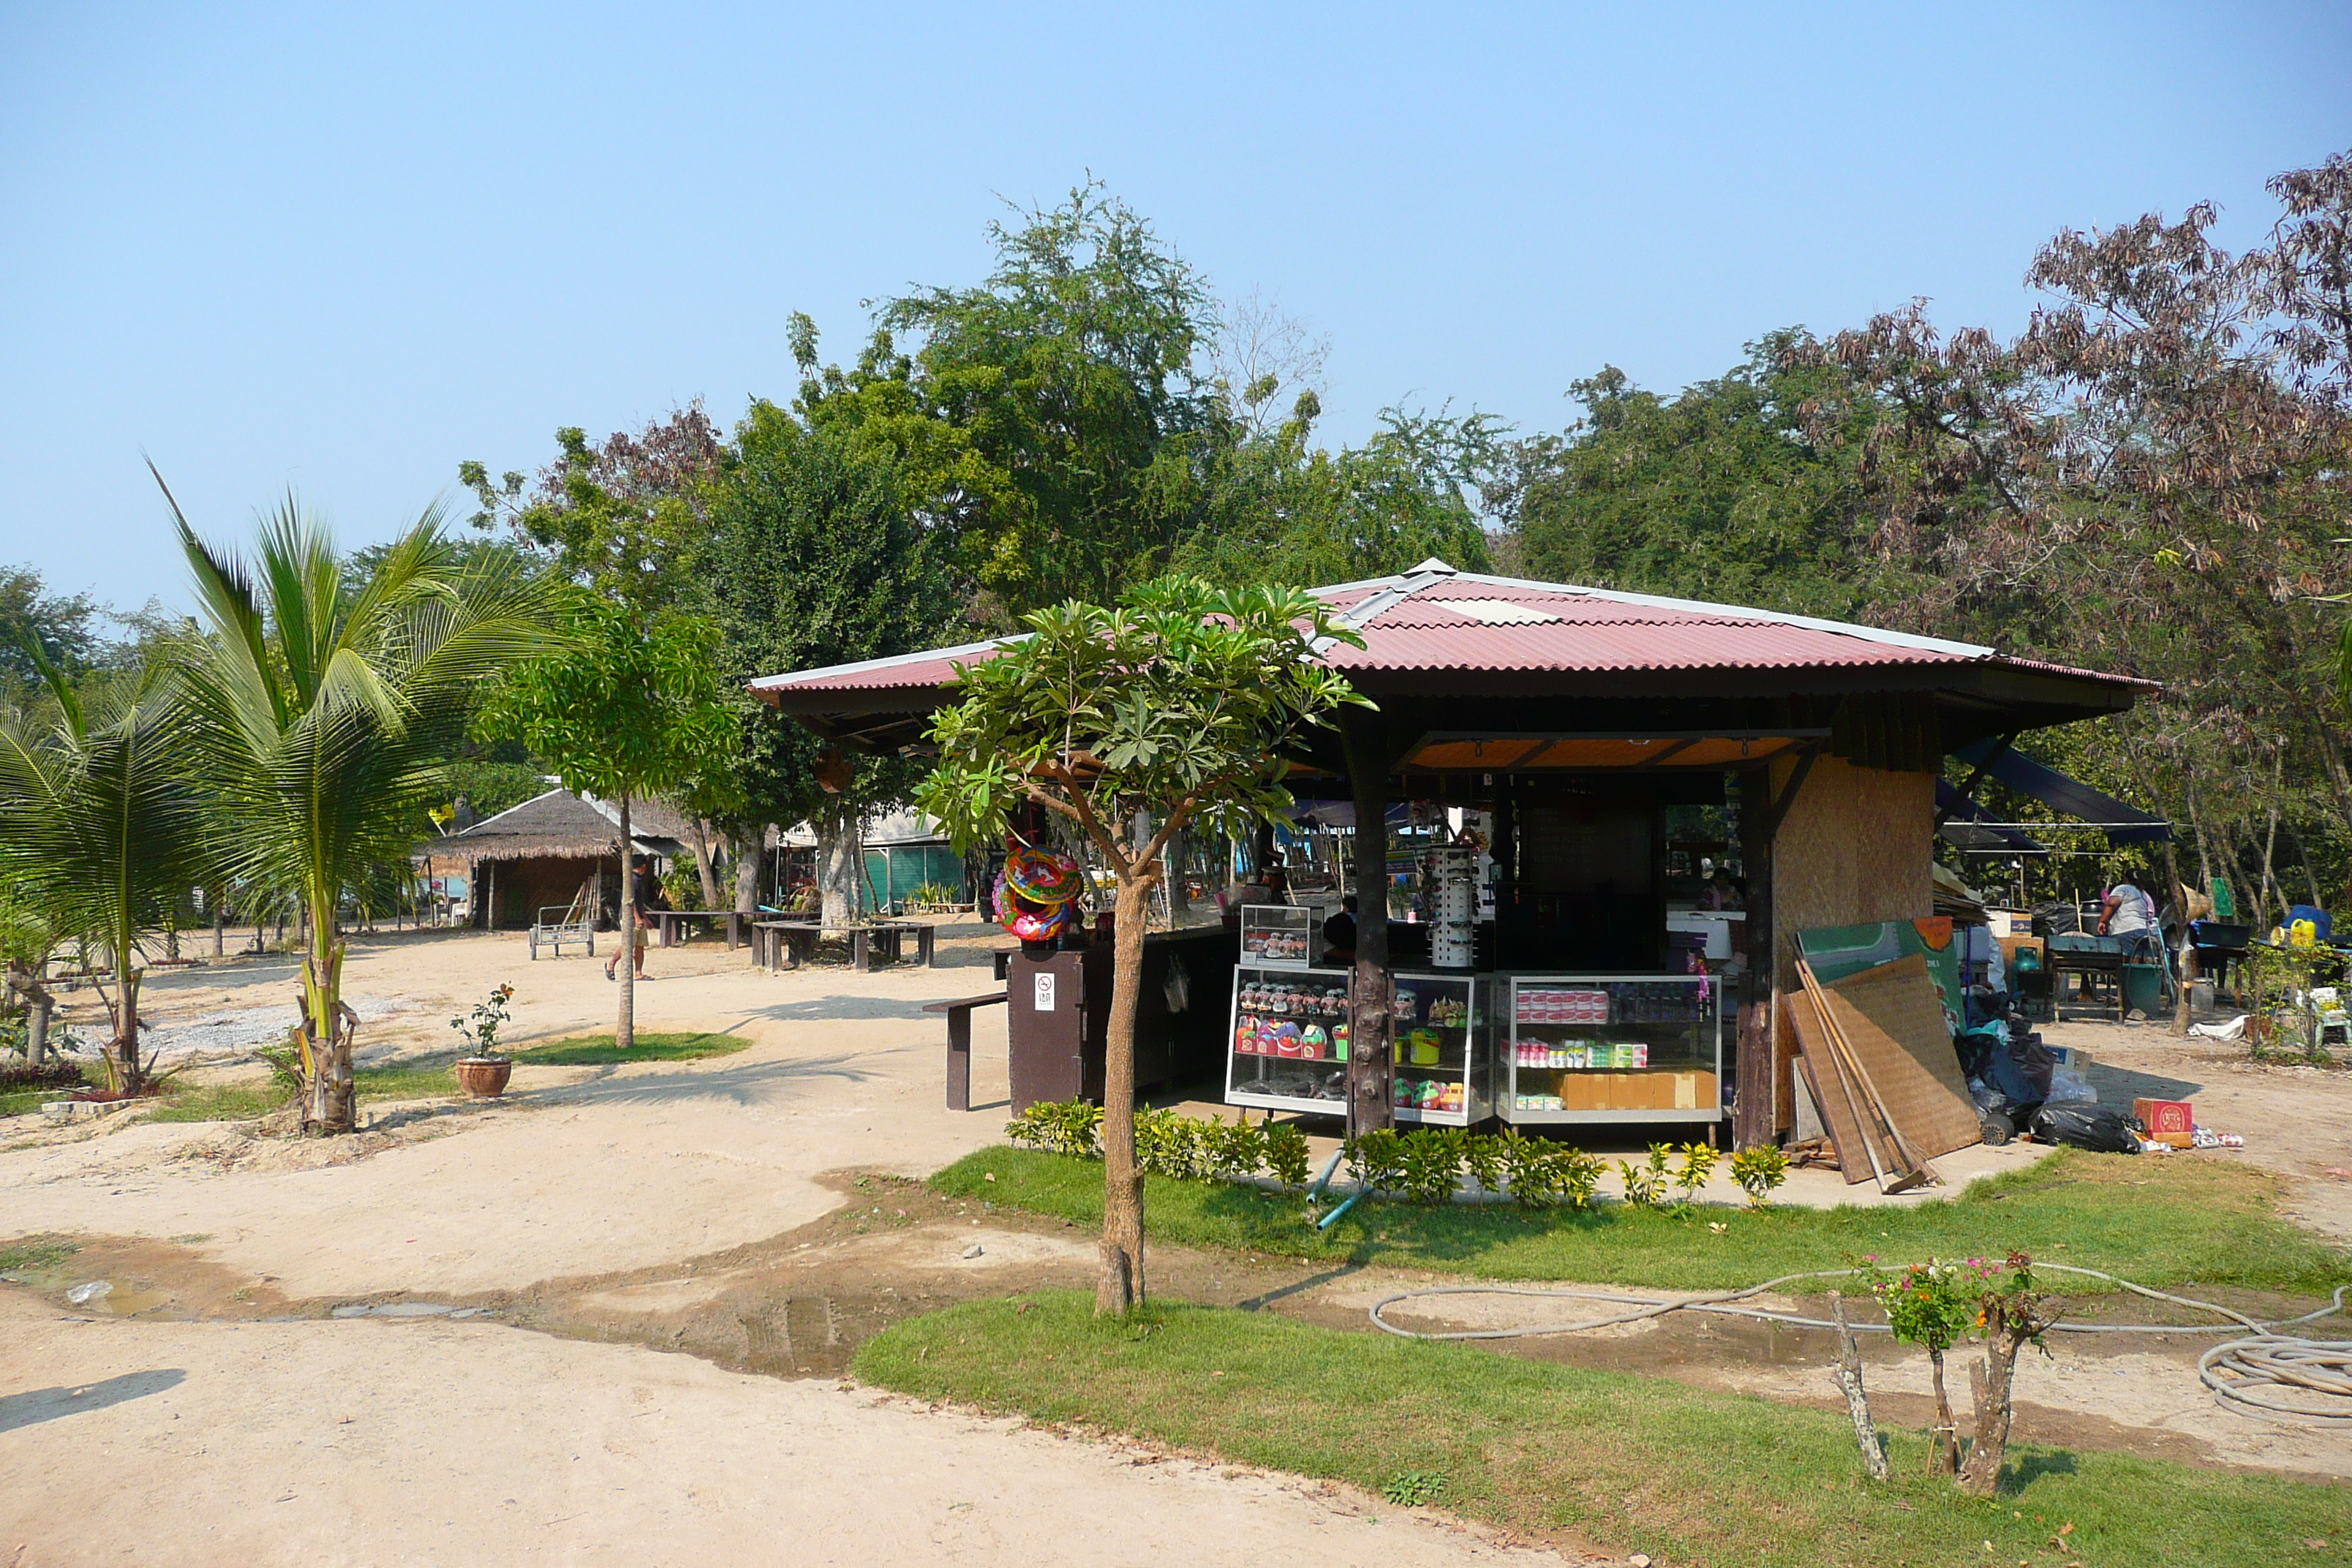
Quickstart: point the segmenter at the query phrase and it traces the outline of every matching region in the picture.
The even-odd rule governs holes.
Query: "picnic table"
[[[829,925],[815,918],[785,919],[752,921],[756,962],[772,971],[797,969],[812,956],[818,943],[828,938],[847,939],[851,948],[851,968],[857,972],[869,972],[877,951],[895,961],[904,957],[904,941],[911,933],[917,943],[916,961],[922,968],[934,966],[935,929],[928,923],[889,921]]]
[[[750,918],[733,910],[656,910],[641,917],[656,924],[658,946],[667,948],[677,945],[684,931],[683,922],[690,921],[726,921],[726,946],[731,951],[742,943],[744,924]]]

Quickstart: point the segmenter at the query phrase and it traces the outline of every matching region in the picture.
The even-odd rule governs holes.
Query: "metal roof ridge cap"
[[[1333,618],[1351,630],[1360,632],[1376,616],[1407,600],[1425,587],[1438,582],[1455,580],[1459,574],[1448,566],[1443,571],[1423,571],[1417,568],[1413,573],[1389,580],[1392,585],[1380,593],[1370,595]],[[1310,650],[1319,658],[1339,644],[1337,637],[1317,638]]]
[[[1866,626],[1745,606],[1480,574],[1459,573],[1455,579],[1582,595],[1611,601],[1701,613],[1712,613],[1736,618],[1789,625],[1874,641],[1978,658],[2001,658],[1994,647],[1872,627]]]
[[[803,681],[865,672],[939,658],[947,658],[992,648],[1001,649],[1028,639],[1034,633],[1018,633],[973,642],[757,678],[746,683],[748,689],[776,689]]]
[[[445,839],[453,839],[464,837],[487,827],[509,815],[557,794],[569,795],[572,793],[559,784],[524,801],[516,804],[489,817],[482,819],[456,833],[443,836]]]

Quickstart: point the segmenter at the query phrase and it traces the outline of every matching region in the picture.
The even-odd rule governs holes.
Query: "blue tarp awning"
[[[2062,814],[2104,830],[2111,847],[2171,841],[2171,826],[2021,753],[1992,738],[1956,751],[1950,755],[1972,769],[1985,765],[1986,775],[2020,794],[2042,802]],[[1979,826],[1989,825],[1984,815],[1971,811],[1969,820]],[[2022,825],[2010,824],[1995,826],[2015,828]],[[1939,809],[1945,804],[1939,789]]]

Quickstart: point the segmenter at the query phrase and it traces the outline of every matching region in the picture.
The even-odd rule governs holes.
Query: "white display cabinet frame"
[[[1514,973],[1499,978],[1496,984],[1502,1019],[1496,1029],[1494,1114],[1507,1124],[1531,1126],[1654,1122],[1706,1124],[1723,1121],[1725,998],[1736,977],[1658,973]],[[1706,1043],[1696,1058],[1679,1069],[1707,1072],[1713,1080],[1705,1102],[1687,1108],[1523,1110],[1517,1103],[1523,1094],[1547,1094],[1578,1071],[1642,1071],[1656,1074],[1677,1070],[1675,1067],[1610,1068],[1521,1068],[1518,1047],[1528,1042],[1558,1047],[1568,1037],[1656,1044],[1643,1038],[1642,1031],[1663,1032],[1680,1026],[1701,1031]],[[1612,1020],[1605,1022],[1521,1022],[1521,991],[1603,990],[1633,984],[1676,985],[1696,989],[1703,978],[1707,985],[1699,1017],[1685,1024],[1672,1020]],[[1618,994],[1612,992],[1612,1014]]]
[[[1344,1010],[1336,1020],[1325,1016],[1305,1019],[1262,1010],[1254,1013],[1244,1010],[1243,996],[1252,986],[1312,987],[1346,991],[1349,972],[1340,969],[1301,968],[1285,963],[1244,963],[1236,967],[1229,1009],[1224,1102],[1243,1107],[1344,1118],[1347,1113],[1344,1083],[1346,1062],[1331,1054],[1328,1042],[1323,1056],[1309,1058],[1268,1055],[1241,1050],[1243,1019],[1250,1016],[1267,1021],[1313,1022],[1328,1032],[1334,1023],[1346,1023]],[[1339,1089],[1336,1098],[1276,1091],[1264,1087],[1270,1079],[1311,1075],[1331,1083],[1335,1073]]]
[[[1395,1083],[1462,1080],[1465,1089],[1458,1110],[1415,1105],[1393,1104],[1394,1121],[1401,1126],[1422,1125],[1468,1127],[1493,1115],[1491,1026],[1488,1016],[1494,976],[1454,971],[1399,971],[1392,978],[1398,1001],[1392,1026],[1396,1046]],[[1413,1064],[1411,1036],[1418,1029],[1434,1029],[1440,1039],[1440,1061],[1433,1067]],[[1460,1024],[1432,1025],[1427,1016],[1431,999],[1442,998],[1464,1002],[1467,1013]],[[1416,997],[1412,1017],[1406,1016],[1406,995]],[[1458,1051],[1460,1061],[1458,1072],[1453,1063]]]

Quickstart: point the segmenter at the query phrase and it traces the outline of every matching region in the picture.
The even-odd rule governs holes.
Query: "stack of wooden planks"
[[[1938,1179],[1928,1163],[1934,1157],[1982,1142],[1980,1124],[1960,1071],[1941,1005],[1922,957],[1915,954],[1823,984],[1804,959],[1796,964],[1802,989],[1783,1000],[1799,1050],[1797,1066],[1820,1112],[1848,1184],[1874,1179],[1883,1192],[1901,1192]]]

